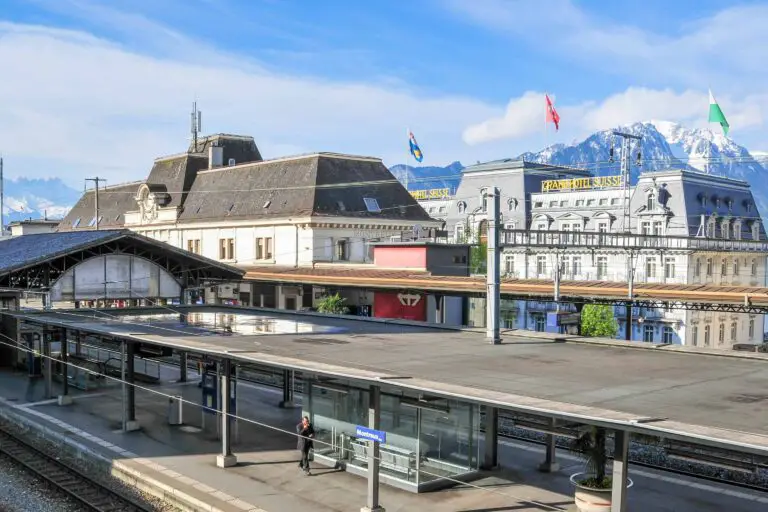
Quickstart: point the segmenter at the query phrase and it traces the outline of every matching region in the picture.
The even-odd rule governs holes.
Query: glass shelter
[[[479,406],[469,403],[405,393],[398,389],[381,384],[381,421],[379,430],[386,432],[386,444],[380,444],[380,477],[382,482],[413,492],[422,492],[452,485],[456,480],[467,481],[477,476],[481,460],[480,445],[480,423]],[[341,467],[355,474],[366,475],[369,445],[367,440],[356,438],[356,426],[368,426],[369,387],[342,380],[322,381],[307,379],[305,385],[304,414],[310,417],[316,432],[314,460],[330,466]]]

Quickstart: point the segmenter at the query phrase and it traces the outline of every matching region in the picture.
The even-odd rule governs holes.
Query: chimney
[[[220,167],[223,165],[223,147],[215,146],[211,145],[208,152],[209,154],[209,169]]]

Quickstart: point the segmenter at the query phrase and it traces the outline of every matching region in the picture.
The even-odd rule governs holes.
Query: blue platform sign
[[[369,440],[375,441],[385,445],[386,442],[386,432],[375,430],[362,426],[357,425],[356,428],[356,437]]]

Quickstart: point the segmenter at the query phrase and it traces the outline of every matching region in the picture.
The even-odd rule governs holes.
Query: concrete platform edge
[[[50,442],[75,451],[75,456],[84,456],[99,464],[104,465],[106,470],[113,476],[126,484],[155,497],[166,501],[185,511],[194,512],[230,512],[246,510],[250,512],[268,512],[255,506],[246,509],[233,505],[214,496],[207,496],[203,499],[197,498],[177,487],[164,483],[143,471],[130,466],[141,465],[136,459],[116,460],[96,451],[81,443],[39,422],[28,417],[21,411],[15,411],[13,405],[0,398],[0,417],[22,429],[34,431],[43,438]]]

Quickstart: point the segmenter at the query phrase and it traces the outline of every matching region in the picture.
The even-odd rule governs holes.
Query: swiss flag
[[[553,105],[548,95],[545,93],[546,105],[546,118],[545,122],[552,122],[555,126],[556,130],[559,130],[560,117]]]

